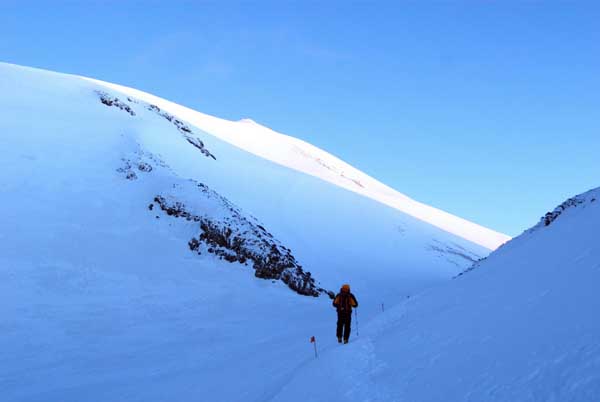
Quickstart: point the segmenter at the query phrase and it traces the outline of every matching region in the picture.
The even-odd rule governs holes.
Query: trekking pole
[[[359,336],[359,325],[358,318],[357,309],[355,309],[355,313],[356,329],[356,335]]]

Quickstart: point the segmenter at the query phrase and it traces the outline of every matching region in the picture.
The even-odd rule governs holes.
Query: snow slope
[[[362,332],[359,339],[348,347],[330,349],[318,360],[307,364],[290,383],[281,387],[273,401],[422,401],[544,401],[579,402],[600,400],[600,322],[597,317],[600,306],[600,247],[598,243],[598,229],[600,225],[600,188],[569,200],[545,216],[539,224],[502,247],[472,269],[450,282],[425,292],[371,321]]]
[[[190,123],[204,131],[253,154],[295,170],[309,174],[382,203],[453,234],[492,250],[509,240],[507,236],[414,200],[385,185],[332,155],[310,144],[296,138],[278,133],[249,119],[238,121],[229,121],[204,114],[132,88],[96,80],[90,81],[156,105]]]
[[[391,306],[420,289],[451,278],[488,253],[488,249],[405,212],[296,168],[287,168],[205,132],[203,127],[152,98],[124,95],[109,85],[71,76],[0,63],[0,208],[3,212],[0,224],[0,383],[3,401],[163,401],[168,400],[265,401],[291,379],[311,352],[307,339],[315,334],[324,347],[330,345],[334,315],[327,297],[301,297],[289,290],[315,295],[350,281],[361,303],[361,320],[375,316],[382,301]]]

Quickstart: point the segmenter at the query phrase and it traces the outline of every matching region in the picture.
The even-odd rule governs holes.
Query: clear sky
[[[0,0],[0,61],[89,76],[142,89],[209,114],[230,119],[251,118],[278,131],[301,138],[332,153],[413,198],[513,236],[536,222],[541,215],[568,197],[600,185],[600,1],[482,1],[406,2],[298,1],[248,2],[20,1]]]

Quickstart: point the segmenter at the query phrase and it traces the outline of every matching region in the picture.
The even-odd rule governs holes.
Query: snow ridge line
[[[508,236],[439,209],[416,201],[386,185],[333,155],[312,145],[307,142],[291,136],[279,133],[264,126],[247,120],[231,121],[208,115],[133,88],[85,77],[77,77],[109,89],[120,92],[125,96],[132,96],[158,106],[186,121],[208,134],[264,159],[317,178],[374,200],[447,232],[479,245],[489,250],[494,250],[509,240]]]
[[[579,195],[568,199],[565,201],[552,211],[548,212],[541,218],[539,224],[530,230],[535,230],[543,225],[544,226],[549,226],[561,216],[565,212],[570,209],[575,208],[583,204],[592,203],[597,200],[595,193],[599,190],[595,189]]]

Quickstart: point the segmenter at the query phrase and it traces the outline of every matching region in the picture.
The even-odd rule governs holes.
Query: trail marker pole
[[[384,303],[382,302],[381,304],[382,312],[384,312]]]
[[[313,335],[310,339],[310,342],[313,343],[314,346],[315,358],[318,358],[317,346],[315,337]]]

